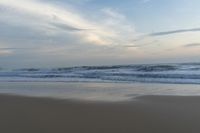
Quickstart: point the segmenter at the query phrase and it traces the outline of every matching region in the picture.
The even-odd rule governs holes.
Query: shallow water
[[[162,95],[183,96],[200,96],[200,87],[199,85],[181,84],[161,84],[139,83],[98,83],[73,83],[67,82],[69,83],[61,82],[7,82],[0,82],[0,94],[8,94],[26,96],[41,97],[45,97],[63,99],[85,100],[92,101],[123,101],[130,100],[137,97],[149,95]]]

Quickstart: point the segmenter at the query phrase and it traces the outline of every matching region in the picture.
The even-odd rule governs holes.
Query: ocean
[[[138,83],[136,82],[145,83],[159,83],[182,84],[200,84],[200,63],[183,63],[181,64],[159,64],[137,65],[127,65],[105,66],[91,66],[73,67],[69,67],[46,69],[31,68],[10,70],[2,69],[0,71],[0,81],[15,82],[54,82],[92,82],[127,83]]]
[[[36,97],[45,97],[61,99],[71,99],[93,101],[117,101],[132,100],[138,97],[150,95],[156,95],[183,96],[200,96],[200,86],[197,84],[200,84],[200,63],[186,63],[184,64],[162,64],[140,65],[102,66],[89,66],[61,68],[43,69],[34,68],[18,69],[9,70],[3,69],[0,70],[0,94],[6,94]]]

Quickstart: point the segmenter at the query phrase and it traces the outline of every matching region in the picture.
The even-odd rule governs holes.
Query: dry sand
[[[200,97],[181,97],[159,96],[150,96],[142,97],[134,101],[130,102],[107,103],[93,102],[83,102],[68,100],[56,100],[44,98],[34,98],[0,95],[0,133],[196,133],[200,132]]]

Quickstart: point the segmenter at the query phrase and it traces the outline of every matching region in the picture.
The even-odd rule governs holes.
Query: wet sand
[[[145,96],[132,101],[126,102],[105,103],[99,102],[84,102],[69,100],[57,100],[45,98],[35,98],[15,96],[0,95],[0,133],[189,133],[200,132],[200,97],[187,97],[165,96]]]

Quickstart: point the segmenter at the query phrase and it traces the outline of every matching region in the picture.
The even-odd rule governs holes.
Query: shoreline
[[[41,98],[7,95],[0,95],[0,132],[7,133],[33,133],[37,132],[48,133],[67,133],[65,132],[74,133],[131,133],[135,132],[144,133],[169,133],[173,132],[180,133],[196,132],[200,131],[200,127],[198,125],[200,122],[200,97],[196,96],[143,96],[133,101],[113,102],[91,102],[72,100],[65,100],[46,98]]]
[[[108,101],[113,102],[128,101],[133,99],[131,98],[133,98],[137,99],[138,97],[151,95],[160,96],[200,96],[200,86],[194,85],[183,85],[161,84],[142,84],[138,83],[132,84],[126,84],[104,83],[53,83],[50,82],[46,83],[34,83],[30,82],[10,83],[4,82],[0,84],[0,94],[9,94],[23,96],[36,97],[40,97],[60,99],[73,99],[89,101],[96,102],[94,101],[106,102]]]

